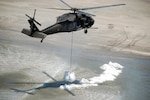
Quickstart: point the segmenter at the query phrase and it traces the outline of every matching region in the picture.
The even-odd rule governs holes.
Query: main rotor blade
[[[43,84],[43,82],[7,82],[7,84]]]
[[[49,9],[60,10],[70,10],[72,9],[68,9],[58,8],[47,8]]]
[[[80,11],[77,11],[78,13],[85,14],[89,16],[96,16],[96,15],[84,12]]]
[[[60,0],[60,1],[70,8],[73,8],[71,6],[62,0]]]
[[[66,86],[67,85],[63,85],[65,91],[72,95],[73,96],[75,96],[75,94],[69,90]]]
[[[53,81],[58,82],[57,80],[44,71],[43,72],[44,74],[53,80]]]
[[[113,4],[115,5],[110,5],[102,6],[94,7],[84,8],[78,9],[81,10],[89,10],[102,8],[112,7],[125,5],[127,4]]]
[[[75,96],[75,94],[69,90],[67,89],[64,90],[73,96]]]

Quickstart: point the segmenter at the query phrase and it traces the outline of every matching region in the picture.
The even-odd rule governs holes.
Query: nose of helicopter
[[[91,17],[89,17],[89,22],[87,23],[89,23],[88,27],[91,27],[94,23],[95,22],[93,18]]]
[[[95,21],[93,20],[95,19],[91,18],[90,23],[91,27],[93,25]]]

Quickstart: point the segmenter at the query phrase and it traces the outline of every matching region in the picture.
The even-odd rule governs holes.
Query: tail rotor
[[[33,18],[26,14],[25,14],[29,19],[30,20],[34,22],[40,26],[42,25],[37,21],[35,19],[36,10],[35,8]]]

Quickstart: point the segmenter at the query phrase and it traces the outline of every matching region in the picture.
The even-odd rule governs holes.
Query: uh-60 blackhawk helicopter
[[[58,17],[57,16],[57,20],[55,24],[46,28],[42,30],[39,30],[37,26],[35,25],[37,24],[41,26],[41,24],[37,21],[35,19],[36,8],[34,12],[33,18],[26,14],[26,15],[29,19],[28,21],[30,25],[30,29],[23,29],[22,32],[23,33],[31,37],[40,38],[42,39],[41,42],[43,42],[43,40],[47,35],[49,35],[62,32],[70,32],[77,31],[83,29],[84,29],[84,31],[85,35],[88,31],[86,30],[91,27],[94,23],[94,18],[93,20],[92,16],[96,16],[95,15],[88,13],[82,11],[88,10],[102,8],[118,6],[124,5],[126,4],[118,4],[103,6],[94,7],[82,8],[74,8],[72,7],[68,4],[62,0],[59,0],[68,7],[69,7],[69,9],[55,8],[50,8],[48,9],[61,10],[70,10],[73,12],[71,13],[67,13],[62,15]]]

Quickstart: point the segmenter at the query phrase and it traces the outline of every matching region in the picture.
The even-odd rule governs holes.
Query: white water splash
[[[121,72],[122,74],[122,69],[124,68],[123,66],[117,63],[112,63],[111,61],[107,64],[103,64],[105,65],[100,66],[100,69],[105,70],[98,76],[96,76],[89,79],[81,78],[83,79],[79,80],[79,84],[77,84],[73,83],[73,81],[72,82],[72,84],[71,84],[67,85],[69,84],[62,85],[61,84],[60,89],[66,89],[70,90],[75,89],[85,88],[93,86],[98,86],[98,84],[108,81],[114,81]],[[68,75],[72,75],[72,73],[68,74],[64,77],[66,77],[69,78],[67,77],[72,78]],[[73,79],[69,79],[72,80],[74,80],[75,82],[75,74],[73,73],[74,76]]]
[[[64,77],[64,81],[73,82],[76,80],[75,73],[73,72],[65,71]]]

